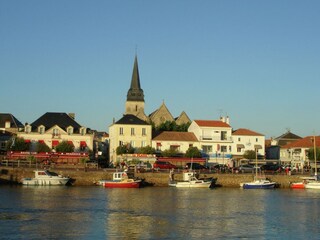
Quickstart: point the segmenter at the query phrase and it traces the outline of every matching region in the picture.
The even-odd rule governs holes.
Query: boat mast
[[[256,159],[255,164],[255,168],[256,180],[258,176],[257,164],[258,166],[257,161],[257,154],[258,150],[256,147],[255,150],[256,156],[254,157],[256,157],[255,161]]]
[[[314,134],[314,153],[315,167],[315,176],[317,176],[317,167],[316,152],[316,139]]]

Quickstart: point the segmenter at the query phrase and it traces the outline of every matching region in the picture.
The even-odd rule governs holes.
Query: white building
[[[221,118],[220,120],[194,120],[188,128],[188,132],[192,132],[197,138],[199,142],[200,147],[203,151],[204,155],[208,157],[209,162],[217,162],[225,164],[231,159],[232,155],[232,144],[233,146],[232,137],[232,129],[229,123],[229,117],[225,118]]]
[[[232,147],[232,154],[234,158],[241,158],[246,151],[257,151],[258,156],[264,156],[265,154],[265,136],[261,134],[248,129],[241,128],[236,130],[232,133],[233,144]]]

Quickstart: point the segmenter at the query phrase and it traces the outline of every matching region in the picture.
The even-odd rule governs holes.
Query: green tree
[[[311,160],[315,160],[314,155],[314,148],[310,148],[308,152],[308,159]],[[316,148],[316,160],[320,160],[320,148]]]
[[[201,157],[201,153],[199,149],[196,147],[189,147],[189,148],[186,152],[185,156],[189,158],[194,158],[192,157],[196,158],[200,158]]]
[[[136,151],[137,153],[146,154],[155,154],[156,150],[150,146],[146,146],[146,147],[137,148]]]
[[[162,156],[167,157],[173,157],[179,155],[179,154],[178,150],[174,149],[167,149],[161,152]]]
[[[10,150],[15,151],[28,151],[30,147],[30,143],[26,143],[24,138],[16,137],[12,137],[7,143],[6,148],[9,152]]]
[[[38,142],[36,145],[36,152],[50,152],[51,150],[49,146],[42,142],[43,143]]]
[[[166,121],[162,123],[157,127],[154,127],[154,124],[152,124],[153,128],[157,131],[172,131],[187,132],[188,128],[190,125],[190,123],[183,124],[179,125],[177,125],[175,121]]]
[[[122,145],[120,146],[118,146],[116,150],[117,155],[127,154],[131,154],[134,153],[134,148],[130,146]]]
[[[69,141],[63,141],[56,146],[56,151],[59,152],[67,153],[68,152],[74,152],[74,145],[69,143],[67,142]]]
[[[247,150],[243,155],[244,158],[249,159],[255,159],[256,157],[256,152],[253,150]]]

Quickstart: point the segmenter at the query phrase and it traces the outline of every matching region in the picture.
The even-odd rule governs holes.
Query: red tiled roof
[[[231,134],[234,135],[238,135],[253,136],[264,136],[261,134],[248,129],[241,128],[236,130]]]
[[[205,127],[230,127],[230,125],[224,122],[217,120],[195,120],[195,122],[196,122],[198,126]]]
[[[295,141],[283,146],[283,148],[313,148],[314,146],[314,136],[307,136],[307,137],[300,139],[296,141]],[[316,136],[315,138],[316,140],[316,147],[320,147],[320,136]]]
[[[165,131],[161,133],[154,138],[153,139],[153,140],[164,141],[198,141],[194,133],[188,132],[177,132],[169,131]]]

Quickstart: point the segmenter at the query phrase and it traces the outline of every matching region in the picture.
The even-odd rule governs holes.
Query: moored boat
[[[194,171],[190,171],[186,172],[183,173],[183,181],[174,181],[173,176],[173,171],[174,170],[170,171],[169,180],[169,184],[167,184],[171,187],[184,188],[210,188],[214,187],[217,179],[216,178],[212,178],[207,180],[204,180],[196,178],[195,173]]]
[[[54,185],[65,185],[69,182],[70,178],[68,177],[64,177],[53,172],[51,172],[47,170],[35,170],[34,173],[35,173],[35,177],[33,178],[23,178],[22,180],[22,184],[25,185],[36,186],[40,185],[44,186],[45,185],[49,186]]]
[[[299,182],[296,182],[290,183],[290,188],[293,189],[305,189],[307,184],[311,182],[315,182],[316,180],[316,178],[314,177],[302,177],[301,179],[303,180]]]
[[[108,188],[139,188],[141,183],[141,180],[136,180],[128,178],[128,176],[126,172],[117,172],[113,173],[113,179],[111,180],[104,180],[100,181],[100,184],[105,187]]]
[[[241,183],[240,186],[241,187],[244,189],[270,189],[275,188],[276,184],[276,182],[271,182],[270,180],[262,178],[255,178],[255,180],[251,182]]]

